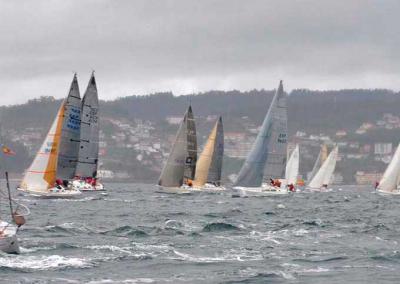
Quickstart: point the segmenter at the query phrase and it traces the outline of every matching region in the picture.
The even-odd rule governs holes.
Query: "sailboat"
[[[338,146],[335,146],[321,166],[313,178],[312,178],[307,187],[314,191],[321,191],[326,190],[331,182],[336,165],[336,163],[338,155]]]
[[[383,176],[378,185],[376,189],[378,193],[394,195],[400,195],[400,144],[399,144],[394,155],[393,156],[391,161],[385,171]]]
[[[193,189],[201,191],[208,191],[212,192],[217,191],[222,191],[226,189],[221,185],[221,179],[222,167],[224,148],[224,139],[222,119],[221,116],[216,123],[210,134],[202,152],[199,157],[196,167],[195,176],[193,182]]]
[[[2,191],[1,193],[2,197],[6,197],[9,202],[9,207],[12,221],[8,222],[0,218],[0,251],[7,253],[14,254],[19,254],[20,252],[19,244],[17,236],[18,231],[21,226],[25,224],[25,217],[29,215],[30,213],[29,209],[24,205],[14,202],[11,197],[8,175],[6,171],[6,180],[8,193],[8,197]],[[14,204],[18,205],[14,209]]]
[[[287,194],[288,190],[281,185],[271,185],[267,183],[263,183],[263,179],[274,181],[284,178],[286,166],[287,152],[287,100],[286,95],[283,90],[283,84],[281,80],[280,83],[271,103],[260,130],[250,152],[247,157],[242,167],[234,184],[234,189],[239,191],[243,195],[253,194],[258,195],[281,194]]]
[[[98,112],[99,108],[98,95],[94,72],[92,74],[82,101],[81,112],[82,114],[80,136],[80,144],[77,164],[75,173],[75,178],[72,183],[72,186],[76,189],[83,191],[99,191],[104,190],[104,186],[98,180],[97,176],[99,147],[99,116]]]
[[[31,165],[28,169],[18,189],[31,195],[50,198],[70,198],[82,193],[78,190],[74,189],[69,186],[69,181],[74,175],[77,153],[79,140],[76,140],[79,132],[80,124],[80,109],[76,109],[74,101],[79,98],[79,90],[76,75],[75,73],[67,100],[63,101],[59,109],[55,119],[42,145],[36,155]]]
[[[328,149],[326,145],[327,144],[323,144],[322,146],[321,144],[321,148],[316,161],[314,164],[313,168],[309,175],[308,180],[311,181],[314,177],[320,168],[327,158],[328,156]]]
[[[197,140],[195,122],[191,106],[189,106],[180,125],[169,156],[159,178],[158,186],[162,192],[169,193],[176,193],[181,194],[190,193],[192,187],[196,169],[197,153]]]
[[[300,156],[299,149],[299,145],[296,145],[295,149],[292,152],[290,156],[286,165],[285,176],[285,183],[288,188],[292,191],[294,191],[297,184],[297,180],[299,173],[299,160]]]

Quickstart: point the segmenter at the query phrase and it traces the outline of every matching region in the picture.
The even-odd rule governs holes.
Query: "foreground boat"
[[[196,166],[195,177],[193,183],[193,190],[197,191],[210,192],[220,192],[227,189],[221,185],[222,166],[224,149],[224,139],[222,119],[221,116],[216,123],[213,129],[210,134],[202,152],[199,158]]]
[[[192,108],[189,106],[180,125],[174,142],[169,156],[159,178],[158,189],[160,192],[169,193],[185,194],[190,193],[190,189],[193,185],[193,180],[196,168],[197,154],[197,140],[195,124]]]
[[[376,189],[378,193],[385,195],[400,195],[400,144],[399,144],[394,155],[393,156],[391,161],[385,171],[383,176],[378,185]]]
[[[72,187],[77,190],[84,191],[101,191],[105,190],[104,185],[100,183],[97,176],[99,152],[99,107],[97,87],[94,72],[91,77],[86,90],[82,101],[81,110],[82,115],[80,131],[80,145],[78,155],[78,161],[76,166],[75,177],[72,183]]]
[[[0,250],[6,253],[15,254],[19,254],[20,250],[18,241],[17,236],[17,226],[4,221],[0,221]]]
[[[287,100],[286,95],[283,90],[283,85],[281,81],[272,101],[259,132],[250,152],[247,157],[244,164],[241,169],[234,185],[234,189],[244,195],[253,194],[265,195],[288,194],[288,189],[279,182],[273,184],[263,183],[263,180],[274,181],[282,180],[285,174],[287,150]]]
[[[326,191],[328,190],[328,186],[330,185],[333,178],[333,174],[335,170],[338,154],[338,146],[335,146],[322,165],[310,182],[307,187],[309,189],[312,191]]]
[[[81,194],[80,190],[73,189],[66,179],[61,178],[69,177],[71,173],[72,161],[67,161],[68,155],[73,155],[70,145],[64,143],[63,139],[72,139],[66,135],[62,136],[64,123],[70,123],[69,128],[76,128],[76,118],[71,117],[70,121],[65,121],[65,111],[68,110],[67,102],[63,101],[59,109],[56,117],[42,145],[36,155],[31,165],[26,172],[21,183],[17,189],[30,195],[38,197],[49,198],[69,198],[77,196]],[[76,92],[77,86],[76,75],[71,85],[70,93]],[[63,141],[64,144],[63,157],[59,160],[60,149]]]
[[[30,215],[29,209],[24,205],[16,203],[12,200],[11,195],[8,177],[8,173],[6,171],[6,180],[7,184],[8,196],[1,191],[1,196],[8,199],[11,215],[12,222],[8,222],[0,219],[0,250],[6,253],[15,254],[21,253],[20,252],[19,244],[17,236],[18,229],[25,224],[25,219],[24,217]],[[17,204],[16,205],[15,209],[13,203]]]

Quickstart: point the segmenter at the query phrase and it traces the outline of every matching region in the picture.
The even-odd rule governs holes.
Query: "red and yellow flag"
[[[16,153],[13,151],[8,147],[3,145],[2,148],[2,150],[3,154],[11,156],[15,155]]]

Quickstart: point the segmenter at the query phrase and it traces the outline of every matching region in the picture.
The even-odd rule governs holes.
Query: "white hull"
[[[332,191],[332,188],[315,188],[307,187],[305,188],[312,192],[328,192]]]
[[[52,199],[53,198],[73,198],[82,194],[81,191],[72,188],[70,189],[61,188],[63,189],[54,188],[51,188],[46,191],[36,191],[24,189],[18,187],[17,190],[21,191],[35,197]]]
[[[174,187],[168,187],[158,186],[158,188],[157,192],[163,193],[174,194],[190,194],[194,191],[190,189],[189,188],[188,186]]]
[[[189,190],[193,191],[204,192],[209,192],[213,193],[218,192],[222,192],[226,191],[226,188],[222,186],[216,186],[212,184],[207,183],[201,187],[194,187]]]
[[[72,183],[72,188],[79,191],[86,192],[101,191],[105,191],[104,185],[100,183],[97,182],[95,186],[92,185],[84,181],[80,180],[74,180]]]
[[[378,189],[375,191],[379,194],[384,195],[400,195],[400,189],[396,189],[392,191],[386,191]]]
[[[0,250],[6,253],[12,253],[16,254],[20,253],[20,251],[17,237],[16,232],[17,234],[17,227],[6,222],[1,222],[0,225],[0,229],[3,233],[0,237]]]
[[[280,188],[272,186],[265,184],[264,184],[260,187],[234,187],[233,189],[237,191],[240,195],[241,196],[268,196],[281,195],[285,195],[289,193],[289,191],[285,188]]]

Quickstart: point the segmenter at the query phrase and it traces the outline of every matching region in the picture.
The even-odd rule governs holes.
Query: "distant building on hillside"
[[[384,173],[372,172],[357,171],[355,175],[354,176],[357,184],[360,185],[375,185],[375,183],[381,179]]]
[[[392,153],[392,143],[375,143],[374,146],[374,154],[377,155],[387,155]]]

